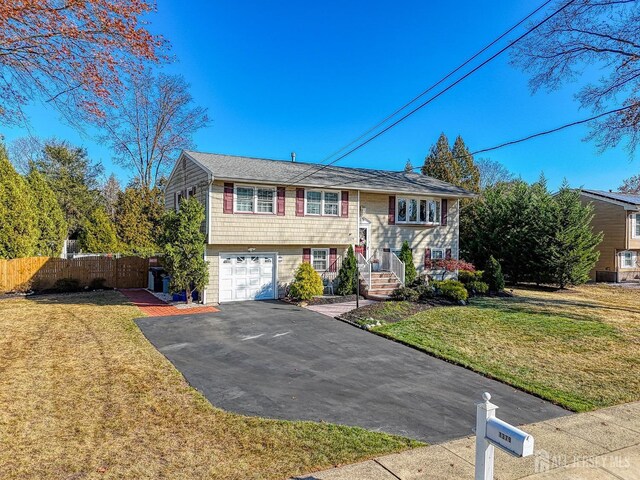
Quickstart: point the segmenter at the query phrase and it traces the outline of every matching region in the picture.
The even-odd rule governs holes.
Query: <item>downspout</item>
[[[361,216],[360,211],[361,213],[360,206],[360,190],[357,190],[357,214],[356,233],[353,247],[355,250],[355,246],[359,244],[360,219]]]

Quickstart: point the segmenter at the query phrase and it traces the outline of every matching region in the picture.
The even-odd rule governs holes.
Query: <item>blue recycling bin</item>
[[[169,287],[171,278],[169,276],[165,276],[162,281],[162,292],[165,294],[169,294]]]

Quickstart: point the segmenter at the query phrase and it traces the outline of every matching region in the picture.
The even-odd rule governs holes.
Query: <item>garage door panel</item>
[[[255,254],[250,256],[225,254],[220,254],[220,302],[239,300],[268,299],[274,298],[276,282],[274,264],[275,256],[271,254]]]

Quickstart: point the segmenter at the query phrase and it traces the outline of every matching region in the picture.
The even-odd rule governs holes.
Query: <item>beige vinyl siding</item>
[[[278,297],[280,298],[284,296],[286,286],[292,281],[297,268],[303,260],[303,248],[337,248],[337,255],[342,257],[346,252],[346,247],[338,247],[334,244],[319,244],[317,245],[269,245],[258,248],[252,253],[258,255],[261,253],[273,253],[277,254],[277,269]],[[206,303],[219,303],[219,258],[220,254],[230,253],[249,254],[248,249],[255,248],[255,244],[250,244],[208,245],[206,252],[209,265],[209,282],[206,289]]]
[[[185,194],[187,190],[195,186],[196,188],[196,198],[206,207],[208,191],[209,175],[207,171],[191,160],[183,156],[180,156],[165,190],[165,209],[175,209],[175,196],[176,192],[181,192]]]
[[[389,209],[389,195],[360,192],[360,203],[366,212],[362,217],[371,223],[371,248],[378,248],[380,254],[383,248],[400,248],[405,239],[412,248],[415,265],[418,270],[422,272],[424,265],[425,248],[434,248],[451,249],[453,258],[458,258],[458,229],[459,223],[458,202],[454,199],[448,199],[448,217],[446,226],[402,225],[389,225],[388,219]],[[425,196],[417,196],[417,198],[430,198]]]
[[[349,216],[346,218],[338,216],[296,216],[296,187],[287,187],[285,193],[285,215],[263,214],[223,213],[224,181],[214,180],[211,199],[211,244],[220,245],[248,245],[252,246],[273,245],[312,245],[329,244],[333,246],[355,244],[357,228],[357,192],[349,191]],[[237,182],[233,185],[258,185],[250,182]],[[326,190],[338,192],[340,202],[340,190]]]
[[[640,249],[640,237],[635,237],[634,239],[633,233],[634,233],[633,229],[634,225],[633,218],[635,214],[640,214],[640,212],[632,212],[628,214],[627,223],[627,231],[629,232],[628,243],[628,249]],[[640,219],[639,222],[640,224]]]
[[[600,257],[591,273],[591,277],[594,281],[596,276],[596,271],[617,271],[617,261],[616,263],[617,252],[626,248],[626,237],[627,233],[626,222],[627,213],[622,206],[614,204],[604,201],[587,197],[582,194],[581,199],[584,204],[592,203],[594,210],[594,216],[591,223],[594,232],[603,232],[603,240],[599,247]]]

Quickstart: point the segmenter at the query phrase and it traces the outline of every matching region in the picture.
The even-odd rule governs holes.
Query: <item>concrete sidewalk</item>
[[[535,442],[534,456],[526,458],[515,458],[497,449],[495,459],[495,480],[527,479],[532,480],[640,480],[640,401],[583,414],[577,414],[523,426],[522,429],[534,436]],[[381,457],[360,463],[297,477],[300,480],[467,480],[474,478],[475,436]],[[500,409],[496,414],[500,418]]]

